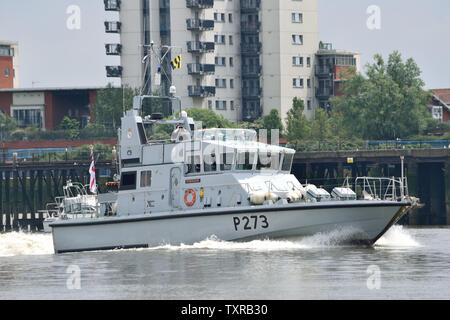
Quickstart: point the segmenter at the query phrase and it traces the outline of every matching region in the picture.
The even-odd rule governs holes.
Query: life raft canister
[[[196,199],[196,195],[194,191],[195,190],[189,189],[190,190],[186,191],[184,201],[185,199],[185,204],[190,207],[191,206],[195,203]],[[188,200],[190,194],[192,197],[191,201]]]

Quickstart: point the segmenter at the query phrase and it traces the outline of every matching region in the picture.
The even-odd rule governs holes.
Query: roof
[[[8,45],[12,46],[13,45],[17,46],[18,44],[18,42],[16,41],[0,40],[0,45]]]
[[[319,49],[316,54],[319,55],[356,55],[360,55],[360,53],[356,51],[340,50],[329,50]]]
[[[37,87],[35,88],[16,88],[0,89],[0,92],[33,92],[52,91],[66,91],[87,90],[96,90],[105,89],[105,87]]]
[[[439,102],[449,113],[450,111],[450,107],[448,103],[446,103],[442,100],[436,95],[434,93],[433,98],[433,100],[435,100]]]
[[[449,105],[450,103],[450,88],[448,89],[434,89],[430,90],[433,91],[435,95],[436,96],[442,101],[446,104]]]

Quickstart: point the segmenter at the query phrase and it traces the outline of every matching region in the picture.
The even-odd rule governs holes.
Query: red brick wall
[[[53,112],[54,114],[53,105],[53,96],[51,92],[45,92],[45,128],[48,130],[53,130],[54,128],[54,123]]]
[[[13,58],[9,56],[0,56],[0,88],[6,89],[13,88],[14,82],[13,60]],[[5,77],[5,69],[9,67],[9,78]]]
[[[4,142],[4,147],[2,143],[2,148],[11,149],[27,149],[50,148],[65,148],[78,147],[91,144],[98,143],[107,144],[113,146],[117,146],[117,139],[108,139],[106,140],[65,140],[43,141],[10,141]]]
[[[3,110],[9,117],[10,115],[10,107],[12,103],[12,93],[10,92],[0,92],[0,110]]]
[[[443,115],[443,122],[448,122],[450,119],[450,111],[449,111],[444,108]]]

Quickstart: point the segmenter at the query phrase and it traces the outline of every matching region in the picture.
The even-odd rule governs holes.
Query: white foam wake
[[[404,228],[400,225],[393,225],[375,244],[376,247],[420,247],[421,245],[412,235],[410,230]]]
[[[358,230],[351,228],[342,228],[326,233],[319,233],[308,237],[272,240],[256,240],[243,242],[227,241],[220,240],[216,236],[212,236],[202,241],[189,245],[182,244],[180,245],[163,245],[143,250],[179,250],[200,249],[223,250],[239,250],[262,251],[280,251],[287,250],[308,249],[334,247],[344,245],[354,238],[359,232]]]
[[[30,255],[53,254],[53,245],[52,238],[51,234],[35,233],[13,232],[6,233],[0,234],[0,257],[22,255]]]

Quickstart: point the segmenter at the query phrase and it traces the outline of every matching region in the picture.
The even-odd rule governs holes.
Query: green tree
[[[343,118],[343,123],[353,135],[366,139],[387,139],[404,138],[424,131],[427,124],[427,119],[431,117],[426,107],[429,99],[429,93],[422,89],[424,82],[419,78],[420,70],[413,59],[408,59],[406,63],[402,62],[401,56],[397,51],[390,55],[386,64],[381,55],[374,55],[375,62],[366,66],[367,79],[351,69],[352,74],[343,86],[343,96],[333,98],[332,103]]]
[[[98,90],[97,94],[96,103],[92,107],[95,123],[100,124],[117,129],[120,125],[120,120],[125,110],[131,109],[133,104],[133,97],[138,94],[138,90],[125,86],[121,88],[115,88],[109,83],[105,89]]]
[[[78,139],[80,134],[80,123],[76,119],[72,119],[67,116],[65,116],[58,127],[55,129],[60,130],[67,131],[67,136],[65,137],[71,140]]]
[[[17,127],[16,120],[11,117],[8,116],[2,112],[0,112],[0,128],[1,140],[3,141],[7,139],[7,138]]]
[[[206,126],[208,128],[234,128],[237,126],[222,116],[217,114],[212,110],[200,108],[189,108],[184,110],[186,111],[188,116],[192,118],[197,122],[202,121],[202,126]]]
[[[262,117],[261,125],[261,129],[263,129],[267,130],[267,141],[270,142],[271,140],[272,134],[272,130],[278,130],[279,137],[281,137],[283,133],[284,127],[283,129],[283,124],[278,112],[276,109],[272,109],[269,114]]]
[[[306,117],[303,113],[304,109],[304,102],[300,99],[294,96],[292,108],[288,111],[286,121],[286,137],[289,143],[295,143],[300,140],[309,138],[311,131],[310,125]]]
[[[319,108],[315,110],[315,114],[314,119],[312,122],[311,128],[312,138],[320,141],[324,141],[331,136],[331,121],[328,115],[323,109]]]

